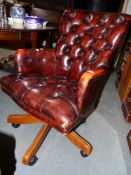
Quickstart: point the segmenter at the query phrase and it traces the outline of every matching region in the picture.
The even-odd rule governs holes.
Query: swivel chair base
[[[34,139],[32,143],[27,150],[23,156],[22,160],[23,164],[32,166],[33,165],[35,164],[38,159],[36,156],[36,154],[40,147],[47,135],[51,128],[48,124],[43,124],[38,133]],[[79,135],[78,134],[77,132],[73,131],[65,135],[68,140],[73,143],[76,147],[80,149],[81,154],[83,157],[87,157],[91,152],[92,151],[92,147],[91,144]],[[8,123],[12,123],[12,124],[15,128],[21,124],[28,124],[39,123],[43,123],[42,121],[36,118],[31,115],[27,114],[22,115],[20,114],[13,114],[8,117]]]

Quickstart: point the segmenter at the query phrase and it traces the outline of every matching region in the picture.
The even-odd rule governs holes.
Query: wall
[[[129,0],[128,3],[127,9],[126,13],[131,14],[131,0]]]
[[[125,1],[122,12],[125,13],[131,14],[131,0],[125,0]]]

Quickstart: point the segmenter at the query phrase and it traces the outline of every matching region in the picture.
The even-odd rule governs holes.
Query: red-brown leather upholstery
[[[45,122],[59,131],[63,133],[69,132],[85,119],[96,107],[98,103],[103,87],[111,70],[111,66],[113,63],[114,57],[128,30],[128,22],[129,16],[123,14],[90,12],[79,10],[74,10],[66,9],[62,16],[60,23],[60,36],[55,49],[49,49],[45,50],[39,49],[19,49],[16,53],[15,63],[16,73],[5,77],[1,79],[2,90],[17,102],[16,103],[29,113]]]

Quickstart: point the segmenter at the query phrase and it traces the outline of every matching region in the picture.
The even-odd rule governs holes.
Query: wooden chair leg
[[[91,152],[92,151],[92,147],[90,143],[88,142],[74,131],[71,132],[65,136],[68,138],[69,142],[70,141],[77,147],[81,150],[80,151],[84,152],[82,153],[88,156]]]
[[[49,125],[46,124],[42,126],[37,135],[30,146],[29,147],[25,153],[23,157],[22,162],[26,165],[33,165],[37,159],[36,156],[35,156],[42,143],[46,137],[51,128]]]
[[[7,121],[9,122],[7,123],[20,124],[26,124],[39,123],[43,123],[43,122],[35,117],[31,116],[33,115],[27,114],[11,114],[13,115],[9,115]]]

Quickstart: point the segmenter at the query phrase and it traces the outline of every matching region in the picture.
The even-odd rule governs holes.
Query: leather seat
[[[4,89],[9,95],[13,96],[13,99],[22,107],[27,111],[38,117],[42,120],[47,122],[50,125],[54,125],[55,128],[64,133],[70,130],[74,124],[78,119],[78,111],[79,111],[76,104],[76,85],[75,81],[71,80],[66,77],[60,76],[42,76],[42,77],[37,74],[33,74],[31,75],[24,76],[20,75],[20,76],[16,78],[16,75],[11,75],[7,77],[4,78],[2,82]]]

